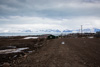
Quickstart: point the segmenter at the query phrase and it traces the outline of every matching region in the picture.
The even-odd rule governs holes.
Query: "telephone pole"
[[[82,30],[83,28],[82,29],[83,25],[81,25],[81,36],[83,32]]]

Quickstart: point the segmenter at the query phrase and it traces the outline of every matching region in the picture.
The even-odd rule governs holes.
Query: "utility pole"
[[[83,25],[81,25],[81,36],[83,32],[82,29]]]
[[[81,26],[81,35],[82,33],[82,24]]]

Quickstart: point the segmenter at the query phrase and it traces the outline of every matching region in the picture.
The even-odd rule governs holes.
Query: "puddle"
[[[16,46],[8,46],[3,48],[8,48],[9,47],[11,49],[4,49],[0,50],[0,65],[1,65],[6,62],[10,62],[9,63],[14,60],[17,59],[17,58],[25,55],[25,51],[28,51],[29,47],[20,48],[16,48]],[[31,54],[31,51],[30,52]]]
[[[6,46],[9,48],[16,48],[16,46]]]
[[[26,37],[23,39],[38,39],[38,37]]]
[[[4,54],[15,53],[22,52],[22,51],[30,48],[26,47],[24,48],[20,48],[10,49],[0,50],[0,54]]]
[[[29,53],[35,52],[35,50],[30,50],[32,51],[26,51]]]
[[[15,46],[2,46],[1,48],[0,46],[0,50],[11,49],[15,49],[17,47]]]

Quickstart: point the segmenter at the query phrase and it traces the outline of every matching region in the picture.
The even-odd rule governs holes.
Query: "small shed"
[[[55,39],[57,37],[53,35],[50,35],[46,38],[49,39]]]
[[[100,30],[98,33],[97,31],[95,35],[93,35],[97,38],[100,38]]]

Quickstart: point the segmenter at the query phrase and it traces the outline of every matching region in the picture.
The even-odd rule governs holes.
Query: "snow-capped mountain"
[[[31,30],[23,30],[20,32],[24,32],[29,33],[33,31]]]
[[[37,32],[52,32],[53,34],[53,32],[66,33],[80,33],[80,30],[78,29],[73,30],[65,29],[67,30],[62,30],[62,31],[57,29],[57,30],[48,29],[46,30],[40,30]],[[91,28],[93,29],[88,28],[87,29],[83,29],[82,32],[85,33],[95,33],[99,31],[100,31],[100,29],[96,28]]]
[[[100,29],[96,28],[94,28],[94,32],[96,32],[100,31]]]
[[[72,30],[68,29],[63,30],[55,29],[47,29],[43,30],[45,29],[41,30],[32,30],[28,29],[24,30],[20,29],[22,30],[8,30],[5,32],[0,31],[2,32],[0,33],[80,33],[81,32],[80,29],[76,29]],[[100,31],[100,29],[98,28],[91,28],[93,29],[88,28],[87,29],[83,29],[82,32],[85,33],[95,33],[99,31]]]
[[[46,30],[40,30],[40,32],[61,32],[61,31],[57,29],[57,30],[48,29]]]
[[[65,29],[67,30],[63,30],[63,32],[72,32],[72,30],[71,30]]]

